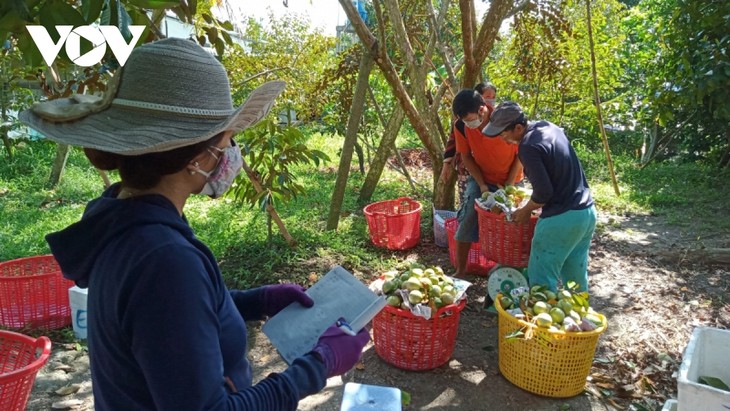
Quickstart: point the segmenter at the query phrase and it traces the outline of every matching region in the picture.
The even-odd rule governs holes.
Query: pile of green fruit
[[[488,192],[482,193],[482,200],[487,200],[491,194],[492,195],[496,204],[489,209],[494,213],[500,214],[505,210],[512,210],[518,208],[525,199],[529,199],[531,195],[531,191],[523,187],[509,185],[504,188],[493,193]],[[498,204],[502,205],[501,208]]]
[[[519,293],[515,296],[502,296],[499,302],[503,310],[507,310],[519,307],[525,320],[534,324],[541,328],[545,328],[554,331],[576,332],[585,331],[592,331],[605,325],[603,318],[590,307],[588,293],[576,291],[575,283],[569,283],[567,289],[561,289],[556,293],[552,291],[546,286],[536,285]]]
[[[386,301],[388,305],[408,310],[412,306],[422,304],[430,306],[433,311],[445,306],[455,303],[457,294],[453,279],[445,275],[440,266],[427,267],[419,264],[412,264],[409,268],[403,271],[390,271],[383,274],[382,292],[387,297]]]

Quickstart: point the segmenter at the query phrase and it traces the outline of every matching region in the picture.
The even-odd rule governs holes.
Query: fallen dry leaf
[[[80,384],[72,384],[67,386],[66,386],[59,389],[54,392],[57,394],[63,396],[69,395],[77,392],[80,390],[81,386]]]
[[[60,410],[71,409],[75,409],[79,407],[83,404],[83,401],[78,399],[67,399],[69,400],[65,400],[52,403],[51,408],[54,409]]]

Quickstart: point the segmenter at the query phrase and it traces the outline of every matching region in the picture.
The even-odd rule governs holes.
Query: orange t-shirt
[[[517,158],[518,145],[507,143],[498,137],[492,138],[483,135],[480,129],[472,129],[465,126],[464,128],[466,136],[462,134],[458,127],[455,127],[456,151],[460,153],[471,153],[478,166],[480,167],[484,181],[494,185],[503,185],[508,177],[512,165]],[[523,177],[522,173],[517,174],[515,181],[520,181]]]

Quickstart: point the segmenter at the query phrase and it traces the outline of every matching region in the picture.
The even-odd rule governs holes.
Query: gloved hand
[[[333,376],[342,375],[351,369],[359,361],[364,347],[368,342],[370,338],[368,330],[364,328],[355,336],[351,336],[346,334],[336,326],[331,326],[322,335],[312,351],[318,354],[322,359],[325,365],[328,378]]]
[[[307,307],[313,306],[314,302],[305,292],[305,288],[299,285],[293,284],[279,284],[266,286],[264,292],[263,313],[268,316],[273,316],[293,302],[298,302]]]

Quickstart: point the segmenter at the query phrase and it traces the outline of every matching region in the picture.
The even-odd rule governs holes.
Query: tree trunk
[[[369,52],[364,52],[361,59],[358,79],[355,92],[353,98],[350,117],[348,122],[345,139],[342,150],[338,172],[333,193],[326,229],[329,230],[336,230],[338,225],[352,158],[353,148],[356,142],[358,128],[363,114],[368,84],[369,76],[374,64],[373,57]]]
[[[601,103],[598,88],[597,72],[596,67],[594,41],[593,43],[592,29],[590,0],[586,0],[587,14],[587,25],[590,49],[592,78],[593,80],[594,97],[597,113],[597,118],[605,151],[607,162],[613,185],[616,196],[620,196],[620,192],[615,173],[614,166],[612,159],[602,118]]]
[[[70,148],[67,144],[57,143],[56,156],[53,163],[50,177],[48,183],[48,188],[53,189],[60,182],[70,150]]]
[[[397,149],[395,142],[405,116],[403,109],[399,106],[394,107],[393,112],[385,128],[384,133],[377,151],[369,169],[358,198],[358,203],[363,204],[370,200],[379,180],[387,161],[388,156],[392,149],[397,156]]]

